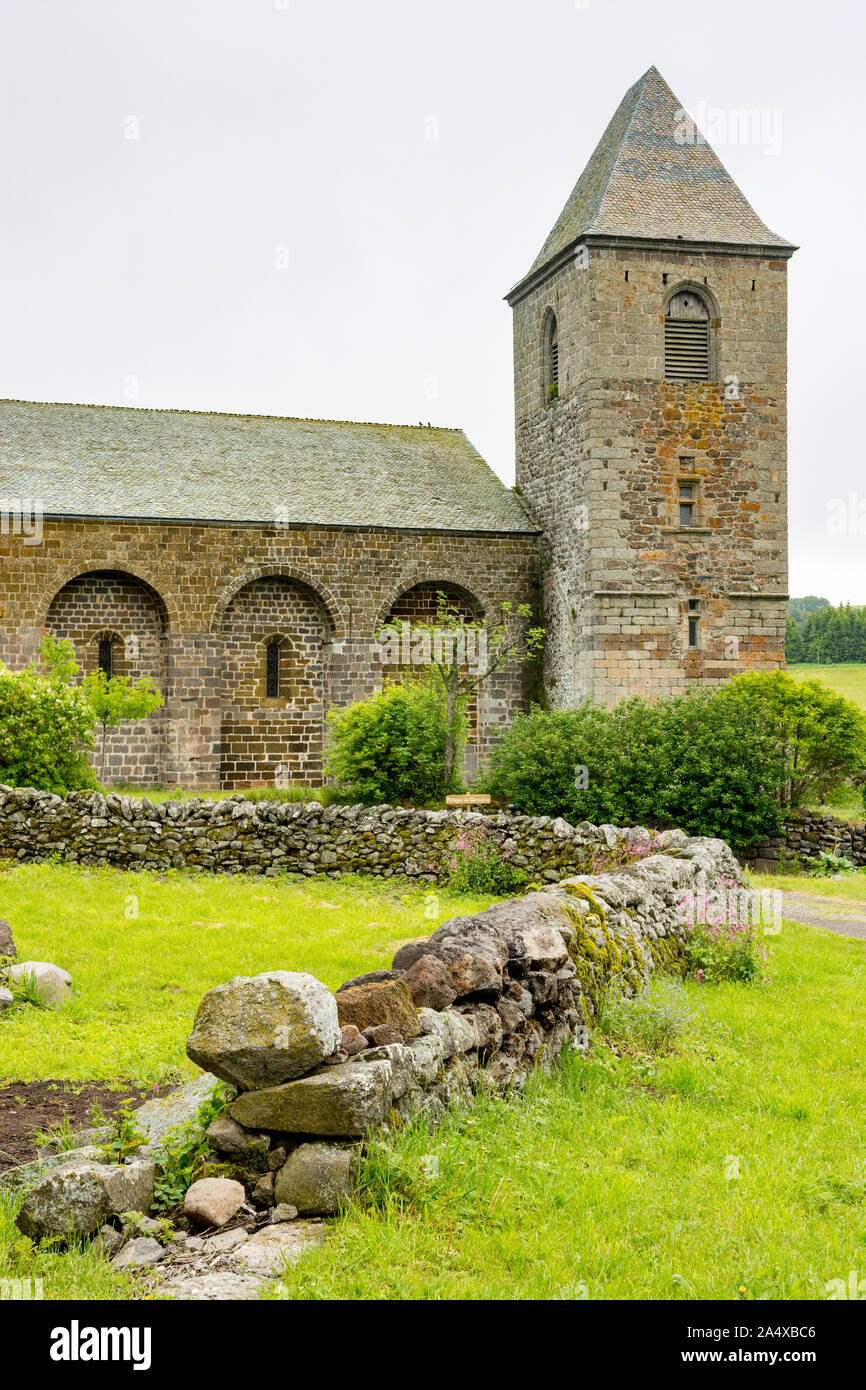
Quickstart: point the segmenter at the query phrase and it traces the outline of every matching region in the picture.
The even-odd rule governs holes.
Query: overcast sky
[[[514,482],[510,312],[501,297],[528,269],[624,91],[654,62],[692,115],[752,107],[764,113],[764,133],[751,142],[710,140],[766,224],[801,247],[790,264],[791,592],[866,603],[866,480],[863,408],[863,9],[856,2],[626,0],[364,0],[1,0],[0,79],[3,96],[0,394],[27,399],[127,404],[461,426],[506,482]]]

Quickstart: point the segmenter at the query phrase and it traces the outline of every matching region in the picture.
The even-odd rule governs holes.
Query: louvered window
[[[697,294],[685,290],[673,296],[668,305],[665,318],[665,378],[672,380],[695,380],[706,381],[710,379],[709,346],[709,313],[705,304]]]
[[[280,694],[281,658],[281,650],[279,641],[274,641],[268,644],[266,651],[267,660],[266,683],[266,698],[279,698]]]
[[[106,678],[110,680],[112,676],[113,654],[113,649],[111,639],[101,639],[98,644],[98,667],[105,674]]]

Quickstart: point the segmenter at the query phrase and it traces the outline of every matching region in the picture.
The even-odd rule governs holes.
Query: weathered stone
[[[419,957],[404,975],[404,981],[417,1008],[424,1007],[439,1010],[446,1008],[457,996],[457,989],[452,978],[452,973],[444,962],[435,955],[428,954]]]
[[[372,983],[379,983],[394,979],[402,978],[402,970],[392,968],[375,970],[350,979],[339,986],[337,994],[351,988]]]
[[[448,1058],[459,1052],[465,1052],[477,1046],[475,1030],[471,1023],[456,1009],[450,1008],[442,1011],[423,1011],[424,1021],[423,1025],[425,1036],[435,1035],[441,1040],[444,1058]]]
[[[228,1301],[232,1302],[258,1300],[263,1286],[262,1279],[249,1273],[240,1273],[231,1269],[211,1269],[209,1259],[203,1267],[191,1268],[174,1265],[156,1267],[154,1273],[164,1276],[160,1290],[172,1300],[185,1301]]]
[[[404,1036],[400,1030],[389,1024],[382,1024],[373,1027],[369,1027],[365,1036],[368,1046],[379,1047],[402,1044]]]
[[[134,1111],[136,1127],[147,1135],[149,1144],[157,1144],[172,1128],[193,1120],[202,1104],[209,1099],[219,1082],[217,1077],[208,1072],[191,1080],[166,1096],[157,1096],[145,1102]]]
[[[423,937],[406,943],[398,949],[393,959],[392,966],[393,971],[403,972],[407,970],[422,956],[427,953],[429,945],[429,937]]]
[[[352,1181],[353,1163],[357,1149],[326,1144],[303,1143],[290,1153],[285,1164],[276,1175],[275,1196],[277,1204],[293,1204],[301,1215],[334,1215],[350,1195]]]
[[[0,1188],[16,1192],[22,1192],[34,1186],[37,1181],[48,1172],[62,1165],[73,1166],[78,1161],[104,1162],[102,1149],[97,1144],[90,1144],[71,1150],[66,1150],[52,1154],[41,1151],[38,1158],[27,1164],[15,1166],[0,1173]]]
[[[335,1001],[341,1025],[353,1024],[369,1037],[371,1027],[388,1024],[398,1030],[404,1041],[418,1034],[418,1024],[412,997],[402,979],[392,979],[382,982],[375,982],[341,990]]]
[[[524,1020],[524,1013],[519,1004],[515,999],[504,996],[497,1001],[496,1007],[505,1034],[515,1032],[522,1024]]]
[[[17,957],[17,951],[9,922],[4,919],[0,919],[0,959],[13,960]]]
[[[14,997],[11,991],[0,985],[0,1012],[12,1006],[14,1002]]]
[[[246,1195],[243,1185],[234,1179],[222,1178],[203,1178],[193,1183],[184,1196],[183,1213],[198,1224],[219,1227],[225,1225],[239,1211],[245,1200]]]
[[[249,1233],[242,1227],[235,1227],[228,1230],[218,1232],[204,1241],[203,1249],[206,1254],[226,1254],[235,1250],[249,1239]]]
[[[119,1231],[111,1225],[105,1224],[98,1231],[91,1241],[90,1248],[94,1252],[110,1258],[116,1255],[126,1243],[126,1237]]]
[[[186,1050],[192,1060],[243,1090],[271,1086],[303,1075],[339,1049],[341,1040],[335,998],[313,975],[275,970],[253,977],[237,977],[209,992],[200,1004]]]
[[[494,998],[501,993],[502,985],[501,971],[488,957],[465,950],[456,945],[440,948],[447,963],[456,998],[472,997],[487,998]]]
[[[234,1253],[234,1260],[246,1270],[263,1278],[275,1277],[281,1274],[287,1265],[293,1265],[305,1253],[324,1244],[326,1237],[326,1229],[323,1223],[307,1220],[271,1224],[257,1232]]]
[[[156,1170],[151,1160],[136,1160],[123,1166],[100,1163],[89,1160],[74,1159],[52,1168],[29,1189],[18,1212],[16,1223],[22,1232],[34,1239],[55,1235],[67,1238],[90,1235],[106,1222],[108,1217],[127,1211],[147,1213],[152,1205]]]
[[[267,1164],[269,1171],[277,1171],[283,1164],[287,1156],[287,1149],[281,1146],[272,1148],[268,1154]]]
[[[264,1207],[273,1205],[275,1186],[275,1171],[269,1170],[258,1179],[252,1191],[252,1200],[255,1206]]]
[[[368,1038],[353,1024],[346,1024],[341,1028],[342,1049],[349,1056],[361,1051],[368,1046]]]
[[[245,1129],[229,1116],[221,1115],[209,1125],[206,1134],[211,1147],[219,1152],[237,1155],[247,1155],[252,1151],[264,1154],[270,1148],[270,1139],[268,1135],[258,1132]]]
[[[365,1063],[355,1061],[333,1068],[323,1068],[315,1073],[284,1085],[241,1094],[230,1106],[231,1113],[240,1123],[284,1133],[350,1137],[364,1134],[383,1119],[392,1103],[392,1084],[390,1064],[383,1061]]]
[[[363,1054],[363,1060],[368,1061],[384,1060],[390,1063],[392,1076],[392,1097],[395,1102],[415,1083],[415,1068],[412,1055],[408,1046],[402,1043],[391,1043],[370,1049]]]
[[[484,1055],[489,1057],[501,1047],[503,1038],[502,1023],[496,1009],[483,1002],[457,1006],[458,1011],[471,1023],[475,1030],[477,1047]]]
[[[556,970],[569,958],[566,942],[573,933],[573,928],[560,901],[547,893],[530,893],[523,898],[496,905],[480,916],[478,920],[487,920],[507,945],[509,962],[525,970]]]
[[[70,1001],[74,997],[71,987],[71,975],[48,963],[40,962],[25,962],[8,967],[7,980],[20,983],[26,978],[34,981],[36,994],[44,1008],[56,1008]]]
[[[423,1081],[432,1081],[436,1076],[445,1058],[445,1051],[442,1039],[438,1034],[432,1033],[412,1040],[407,1046],[411,1054],[417,1076]]]
[[[289,1203],[279,1203],[274,1206],[269,1215],[269,1222],[272,1224],[295,1220],[299,1214],[297,1208]]]
[[[112,1266],[119,1269],[140,1267],[154,1265],[165,1259],[166,1253],[162,1245],[152,1237],[144,1236],[127,1241],[119,1252],[112,1258]]]

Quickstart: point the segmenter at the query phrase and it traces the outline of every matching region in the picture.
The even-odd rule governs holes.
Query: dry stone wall
[[[799,811],[786,818],[783,833],[751,847],[742,857],[757,869],[772,873],[785,871],[785,863],[796,856],[802,861],[816,860],[821,850],[846,857],[859,866],[866,865],[866,824],[862,821],[851,821],[818,812]]]
[[[514,865],[547,882],[592,870],[610,851],[626,847],[638,832],[582,822],[575,827],[561,819],[502,813],[493,816],[391,807],[323,806],[319,803],[252,802],[241,794],[224,800],[151,803],[149,799],[91,793],[69,793],[65,798],[28,789],[0,788],[0,856],[29,860],[53,856],[88,865],[157,870],[175,868],[233,874],[248,873],[274,875],[287,872],[306,875],[362,872],[384,877],[401,876],[434,882],[442,876],[461,825],[482,821],[497,831]],[[658,837],[659,848],[685,841],[681,832],[669,831]]]
[[[21,1170],[10,1185],[23,1196],[16,1220],[29,1236],[89,1237],[121,1267],[147,1266],[172,1297],[250,1297],[290,1259],[324,1239],[322,1219],[337,1214],[356,1189],[365,1145],[413,1119],[435,1126],[448,1106],[470,1104],[483,1089],[519,1091],[533,1066],[550,1067],[566,1049],[586,1050],[603,991],[639,994],[654,968],[677,964],[690,920],[685,906],[694,893],[724,890],[742,875],[725,842],[672,832],[665,849],[602,874],[568,877],[546,889],[441,924],[432,935],[402,944],[389,967],[347,981],[334,993],[311,975],[276,968],[255,977],[235,977],[209,991],[196,1013],[186,1051],[204,1074],[170,1097],[147,1102],[135,1115],[146,1142],[122,1167],[103,1158],[96,1140],[43,1171]],[[155,1186],[179,1123],[204,1131],[211,1151],[206,1170],[188,1189],[170,1239],[150,1215]],[[200,1112],[219,1081],[228,1087],[222,1114]]]

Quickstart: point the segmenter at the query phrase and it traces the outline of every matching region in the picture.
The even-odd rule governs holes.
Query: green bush
[[[493,754],[484,788],[527,814],[562,816],[569,820],[622,825],[678,826],[690,833],[718,836],[742,847],[777,829],[782,816],[776,790],[780,773],[780,751],[773,733],[757,720],[746,702],[733,699],[730,686],[712,691],[699,691],[651,703],[635,697],[608,709],[593,705],[548,713],[538,708],[517,719]]]
[[[447,785],[444,772],[447,725],[445,705],[441,695],[425,682],[410,680],[403,684],[394,684],[375,696],[329,714],[329,758],[326,771],[337,783],[339,799],[371,805],[407,801],[420,805],[438,802],[449,792],[460,789],[455,774]]]
[[[866,714],[849,699],[831,690],[818,680],[798,681],[781,671],[747,673],[734,679],[724,690],[727,700],[768,732],[775,745],[776,796],[783,807],[796,808],[810,801],[822,801],[848,777],[861,771],[866,763]]]
[[[17,787],[31,787],[62,795],[71,790],[95,787],[95,777],[86,760],[85,751],[92,747],[95,717],[81,690],[55,681],[31,668],[14,673],[0,664],[0,783]]]

